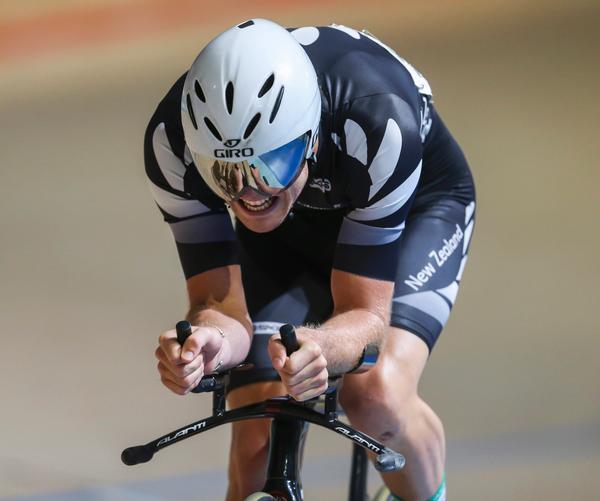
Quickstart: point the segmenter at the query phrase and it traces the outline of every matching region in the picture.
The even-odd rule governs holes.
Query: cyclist
[[[380,345],[379,363],[366,374],[347,374],[339,397],[351,424],[406,455],[406,469],[383,476],[393,499],[416,501],[445,499],[445,440],[441,420],[418,395],[417,385],[429,355],[450,313],[464,268],[474,220],[474,186],[466,160],[433,106],[430,85],[414,68],[370,34],[339,25],[285,29],[268,20],[254,19],[229,29],[210,42],[164,97],[149,123],[145,139],[145,163],[151,191],[162,214],[172,230],[187,283],[190,305],[187,319],[195,326],[193,334],[180,349],[173,330],[161,334],[156,354],[162,383],[176,394],[187,394],[204,374],[230,368],[247,359],[255,368],[232,375],[229,404],[235,407],[286,393],[301,401],[325,391],[328,375],[351,372],[368,344]],[[233,424],[228,499],[237,500],[261,488],[265,475],[269,425],[266,419]],[[287,358],[276,330],[284,321],[298,325],[299,351]]]

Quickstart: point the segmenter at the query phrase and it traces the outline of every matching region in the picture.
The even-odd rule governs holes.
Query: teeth
[[[257,212],[265,210],[271,206],[273,202],[273,197],[257,202],[250,202],[242,199],[241,201],[245,207],[247,209],[251,211]]]

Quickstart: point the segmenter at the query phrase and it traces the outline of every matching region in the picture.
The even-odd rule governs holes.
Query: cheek
[[[296,196],[296,194],[292,191],[294,190],[287,190],[283,195],[281,198],[280,210],[286,213],[287,214],[291,208],[295,200]]]
[[[291,198],[287,192],[285,196],[281,197],[279,205],[276,212],[272,213],[268,219],[269,220],[265,220],[265,224],[269,226],[272,231],[274,229],[283,223],[289,212],[294,200],[292,196]]]

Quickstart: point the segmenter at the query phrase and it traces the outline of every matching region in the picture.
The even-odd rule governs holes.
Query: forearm
[[[244,361],[247,356],[250,347],[252,335],[252,325],[250,319],[246,316],[242,314],[228,314],[212,307],[197,307],[190,310],[186,318],[193,325],[198,325],[213,326],[224,333],[223,346],[220,355],[222,361],[221,370],[233,367]]]
[[[336,375],[348,372],[356,366],[366,346],[372,344],[380,346],[388,323],[387,319],[371,311],[363,309],[354,309],[335,314],[325,323],[316,328],[306,327],[299,328],[300,332],[309,336],[320,345],[326,358],[330,374]]]

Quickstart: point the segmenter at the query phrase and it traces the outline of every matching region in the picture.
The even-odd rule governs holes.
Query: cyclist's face
[[[243,225],[252,231],[259,233],[269,232],[276,228],[284,221],[292,206],[302,190],[308,178],[308,169],[306,161],[300,173],[295,181],[286,189],[272,196],[263,195],[254,190],[249,191],[240,196],[240,198],[231,202],[231,207],[237,218]]]

